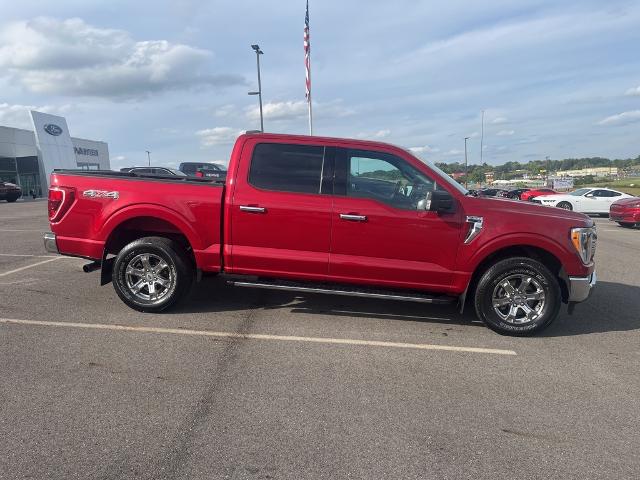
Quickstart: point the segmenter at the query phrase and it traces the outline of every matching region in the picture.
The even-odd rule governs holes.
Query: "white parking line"
[[[28,269],[48,263],[58,260],[65,257],[54,257],[49,259],[29,265],[12,270],[2,273],[0,273],[0,277],[2,277],[15,273]]]
[[[0,253],[0,256],[17,257],[24,257],[45,258],[73,258],[71,257],[60,257],[56,255],[44,255],[24,254],[10,254]]]
[[[261,334],[247,334],[228,332],[150,327],[68,322],[41,321],[0,318],[0,323],[9,324],[60,327],[121,331],[213,337],[248,340],[265,340],[348,345],[424,350],[433,350],[470,353],[475,353],[516,356],[517,352],[510,350],[426,344],[403,343],[349,339],[314,337],[288,336]]]

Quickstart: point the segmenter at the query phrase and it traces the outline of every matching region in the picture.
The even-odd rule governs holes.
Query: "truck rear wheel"
[[[184,248],[176,242],[163,237],[146,237],[134,241],[125,246],[118,254],[114,262],[112,278],[115,290],[119,297],[131,308],[144,312],[160,312],[175,304],[188,293],[192,285],[194,277],[194,268]]]
[[[512,257],[498,262],[487,270],[480,279],[475,294],[475,306],[478,317],[491,329],[502,334],[517,336],[532,335],[544,329],[557,317],[561,304],[561,293],[558,281],[548,268],[539,262],[527,257]]]

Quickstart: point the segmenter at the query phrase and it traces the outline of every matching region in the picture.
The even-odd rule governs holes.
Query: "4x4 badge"
[[[92,190],[87,190],[82,193],[83,197],[94,198],[104,198],[119,199],[119,192],[117,191]]]

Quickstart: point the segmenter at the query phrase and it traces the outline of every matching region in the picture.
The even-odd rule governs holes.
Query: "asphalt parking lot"
[[[231,288],[214,278],[204,278],[186,304],[163,315],[135,313],[120,302],[111,286],[98,287],[99,272],[81,273],[84,260],[51,256],[42,248],[41,233],[48,230],[45,201],[0,205],[0,479],[165,479],[512,478],[637,478],[640,462],[640,230],[625,230],[603,218],[596,219],[599,237],[597,257],[599,284],[591,299],[570,316],[565,312],[543,335],[532,338],[501,337],[449,307]]]

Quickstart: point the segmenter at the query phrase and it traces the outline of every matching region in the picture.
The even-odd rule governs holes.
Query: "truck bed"
[[[59,252],[100,261],[104,253],[117,252],[122,243],[127,241],[129,232],[170,232],[178,239],[186,239],[191,247],[194,259],[199,267],[207,271],[218,271],[221,261],[221,226],[224,183],[201,178],[139,174],[126,172],[68,170],[55,170],[51,178],[51,188],[69,189],[70,197],[62,215],[51,223],[52,232],[56,234]]]

